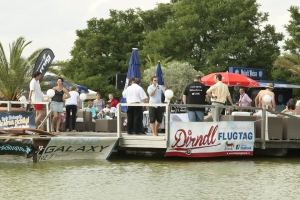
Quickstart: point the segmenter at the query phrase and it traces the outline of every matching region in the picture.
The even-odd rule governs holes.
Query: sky
[[[34,51],[41,48],[48,48],[52,49],[55,55],[55,60],[64,60],[71,59],[70,52],[76,39],[76,30],[86,29],[86,22],[92,18],[109,18],[109,9],[124,10],[131,8],[135,8],[139,7],[143,10],[153,9],[157,3],[169,3],[171,0],[53,0],[49,1],[33,0],[1,0],[0,15],[0,40],[7,56],[9,53],[9,44],[21,36],[25,37],[26,41],[33,41],[24,49],[24,56],[28,56]],[[283,24],[287,24],[290,18],[288,9],[291,5],[300,6],[300,0],[257,0],[257,3],[261,5],[260,10],[261,11],[270,13],[268,23],[276,26],[276,32],[286,33]]]

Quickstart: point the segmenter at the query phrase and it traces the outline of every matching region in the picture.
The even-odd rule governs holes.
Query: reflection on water
[[[113,158],[108,161],[85,161],[51,162],[34,164],[26,159],[21,160],[13,159],[9,162],[1,162],[4,159],[9,159],[1,157],[0,164],[0,178],[2,185],[0,188],[0,196],[9,199],[120,199],[224,199],[263,199],[267,198],[272,199],[297,199],[298,195],[300,168],[300,158],[271,158],[267,157],[198,159],[193,160],[189,159],[172,159],[168,158],[164,159],[156,160],[148,158]]]

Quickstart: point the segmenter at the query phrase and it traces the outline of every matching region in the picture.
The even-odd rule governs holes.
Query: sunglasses
[[[152,80],[155,81],[159,81],[157,80]]]

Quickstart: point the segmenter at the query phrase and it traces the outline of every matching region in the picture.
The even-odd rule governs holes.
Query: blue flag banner
[[[137,48],[133,48],[129,63],[127,75],[125,84],[124,88],[126,88],[130,85],[129,80],[129,79],[133,77],[134,78],[141,78],[140,69],[140,60],[138,54],[138,50]],[[126,98],[122,97],[120,101],[120,103],[127,103]],[[125,112],[127,112],[127,107],[123,106],[122,105],[122,110]]]
[[[159,61],[157,67],[156,71],[156,75],[158,78],[158,83],[159,85],[163,85],[164,87],[164,81],[161,65]]]

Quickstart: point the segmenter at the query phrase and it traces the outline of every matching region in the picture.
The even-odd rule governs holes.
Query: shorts
[[[149,107],[149,113],[150,123],[155,123],[156,120],[158,123],[162,123],[163,115],[163,107],[156,107],[158,108],[153,107]]]
[[[63,111],[64,104],[65,103],[61,102],[52,101],[51,104],[51,109],[53,112],[57,112],[62,113]]]
[[[43,104],[35,104],[33,105],[36,111],[40,111],[43,110]]]

